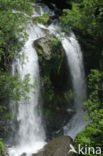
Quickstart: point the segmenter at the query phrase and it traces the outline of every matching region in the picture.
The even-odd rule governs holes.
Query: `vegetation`
[[[68,9],[64,9],[63,14],[64,15],[60,18],[61,20],[61,24],[63,28],[63,30],[67,32],[68,33],[71,31],[69,30],[74,30],[75,33],[83,48],[85,52],[84,55],[90,59],[92,60],[86,60],[89,65],[91,62],[91,67],[89,68],[99,68],[100,66],[101,59],[103,59],[102,52],[103,31],[102,29],[103,25],[103,1],[101,0],[90,0],[92,1],[87,0],[83,0],[83,1],[75,3],[73,1],[72,6],[72,10]],[[94,63],[95,61],[95,65]]]
[[[3,143],[1,138],[0,141],[0,155],[1,155],[3,151],[4,153],[5,147]]]
[[[27,0],[0,0],[0,119],[8,118],[10,117],[9,113],[8,106],[10,100],[14,100],[16,101],[20,100],[21,96],[24,96],[24,98],[28,98],[26,95],[27,92],[29,92],[29,87],[31,87],[29,83],[29,75],[27,75],[22,81],[19,75],[12,76],[10,73],[11,73],[11,63],[14,56],[16,53],[19,58],[19,52],[21,49],[23,45],[25,40],[27,39],[27,35],[25,32],[26,25],[30,18],[30,16],[32,13],[33,12],[32,7],[29,1]],[[0,140],[0,155],[4,150],[4,146],[1,138]],[[0,138],[2,135],[3,134],[0,134]],[[21,39],[21,40],[18,39],[22,38]],[[15,89],[15,93],[14,91]]]
[[[88,145],[88,147],[95,147],[93,148],[100,147],[102,150],[103,140],[103,72],[101,72],[97,70],[92,70],[90,75],[89,76],[89,86],[88,84],[89,90],[89,96],[88,101],[84,103],[84,109],[88,112],[88,116],[85,117],[89,124],[88,125],[77,137],[75,141],[77,145],[78,145],[80,142],[82,146]]]
[[[43,101],[43,111],[46,118],[51,118],[51,119],[61,110],[60,108],[64,106],[65,107],[71,100],[73,96],[72,91],[68,86],[67,83],[67,77],[65,77],[65,73],[64,56],[64,51],[61,44],[60,40],[59,40],[53,35],[49,35],[48,38],[46,37],[40,39],[39,41],[35,42],[35,46],[39,56],[40,69],[41,75],[43,79],[43,84],[44,86],[42,87]],[[65,78],[66,80],[62,86],[62,82]],[[44,44],[41,44],[42,43]]]
[[[88,101],[84,103],[84,109],[87,111],[88,115],[86,118],[88,122],[88,126],[78,135],[75,141],[77,146],[80,143],[84,148],[85,144],[89,147],[102,147],[103,143],[103,67],[103,45],[102,47],[103,39],[103,28],[102,30],[103,24],[103,1],[101,0],[84,0],[82,1],[73,2],[72,5],[72,9],[65,9],[63,12],[63,16],[61,17],[60,18],[63,29],[65,31],[69,34],[70,30],[74,30],[77,36],[77,37],[81,44],[83,49],[84,49],[84,56],[91,60],[89,60],[87,68],[88,68],[88,88],[89,94]]]
[[[27,22],[27,19],[29,19],[29,15],[33,14],[32,13],[32,7],[28,1],[27,2],[24,0],[23,1],[17,0],[12,1],[10,0],[6,0],[4,1],[0,0],[0,15],[1,19],[0,26],[0,64],[1,64],[3,69],[5,69],[5,70],[9,68],[9,64],[14,55],[15,52],[20,50],[24,42],[25,36],[26,34],[24,30]],[[22,41],[19,40],[19,38],[22,38]],[[27,16],[24,15],[26,12]],[[23,23],[25,24],[22,24]]]
[[[72,29],[74,31],[81,45],[84,52],[84,57],[86,69],[88,77],[88,100],[84,104],[84,110],[88,113],[85,117],[88,122],[88,126],[78,135],[75,141],[76,147],[80,142],[82,146],[86,145],[96,147],[102,147],[103,143],[103,0],[54,0],[39,0],[36,2],[53,2],[60,8],[65,8],[62,15],[60,19],[62,30],[69,34]],[[3,120],[7,118],[11,118],[11,113],[10,115],[8,105],[11,100],[15,100],[17,103],[23,96],[26,101],[28,99],[27,94],[30,90],[31,87],[35,87],[36,86],[29,83],[30,78],[27,74],[22,81],[19,74],[11,75],[11,64],[15,54],[17,58],[21,56],[19,53],[24,43],[28,36],[25,31],[26,26],[30,19],[33,12],[32,6],[30,2],[35,2],[35,0],[0,0],[0,120]],[[73,96],[72,91],[67,88],[63,88],[66,84],[62,86],[62,82],[66,80],[67,78],[65,74],[63,66],[65,61],[63,60],[64,55],[62,52],[60,55],[60,47],[62,50],[59,40],[50,43],[52,51],[52,56],[51,60],[45,60],[43,57],[43,50],[38,49],[38,55],[40,56],[41,72],[43,77],[44,83],[44,91],[43,89],[44,97],[44,103],[45,107],[44,109],[44,113],[47,118],[51,115],[51,110],[58,110],[65,102],[69,102]],[[50,19],[49,15],[45,13],[42,17],[33,17],[34,22],[38,21],[44,24],[48,24]],[[0,140],[0,155],[5,149],[2,138]],[[59,75],[64,75],[64,78]],[[0,134],[0,138],[3,136]]]
[[[36,22],[43,23],[41,24],[47,25],[49,21],[50,18],[48,14],[46,13],[45,13],[41,16],[37,17],[33,17],[33,21]]]

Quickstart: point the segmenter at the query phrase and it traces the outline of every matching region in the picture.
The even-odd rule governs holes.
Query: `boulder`
[[[40,55],[44,57],[44,59],[49,60],[53,58],[58,55],[59,58],[61,55],[61,59],[63,58],[64,54],[64,50],[60,41],[52,34],[51,34],[49,35],[48,35],[35,41],[34,44],[39,56],[40,56]]]
[[[67,136],[61,136],[59,137],[58,137],[49,142],[43,149],[43,150],[36,154],[31,155],[34,156],[71,156],[74,154],[70,152],[69,154],[70,146],[71,143],[73,146],[73,141],[71,137]]]

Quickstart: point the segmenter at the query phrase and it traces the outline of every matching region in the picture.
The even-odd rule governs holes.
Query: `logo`
[[[88,154],[101,155],[102,153],[102,151],[100,147],[95,147],[97,148],[92,147],[88,147],[86,144],[83,148],[80,144],[78,144],[78,148],[77,152],[71,143],[70,145],[70,149],[68,153],[69,154],[71,152],[81,154],[83,155]]]
[[[78,153],[75,149],[71,143],[70,145],[70,149],[68,153],[69,155],[70,152],[77,153]]]

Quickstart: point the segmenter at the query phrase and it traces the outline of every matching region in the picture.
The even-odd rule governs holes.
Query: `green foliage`
[[[83,0],[79,1],[76,1],[72,3],[72,9],[66,9],[63,11],[63,15],[64,16],[60,17],[61,23],[62,26],[64,31],[69,34],[72,29],[76,34],[85,52],[84,55],[89,59],[90,57],[90,61],[88,65],[89,66],[94,68],[95,69],[91,71],[88,77],[89,81],[88,84],[89,96],[88,101],[84,103],[84,108],[88,115],[84,117],[88,122],[88,126],[78,135],[75,141],[77,147],[77,144],[81,144],[83,146],[87,145],[91,147],[98,147],[96,146],[102,147],[103,143],[103,53],[102,55],[103,49],[103,44],[102,46],[103,40],[103,1],[101,0]]]
[[[44,25],[48,24],[50,18],[48,14],[46,13],[45,13],[41,16],[37,17],[33,17],[33,21],[36,22],[38,22],[44,24]]]
[[[58,48],[61,43],[58,39],[56,40],[51,42],[50,45],[53,47],[51,48],[55,48],[56,50],[57,46]]]
[[[32,86],[30,83],[30,75],[28,74],[25,76],[23,80],[21,79],[20,75],[17,74],[13,76],[8,73],[3,73],[2,71],[0,78],[0,113],[1,119],[12,118],[12,116],[8,109],[9,102],[13,100],[14,100],[16,104],[22,97],[25,100],[29,100],[29,93],[31,88],[35,88],[38,84],[37,80]]]
[[[79,9],[78,4],[74,3],[72,5],[72,10],[66,9],[63,10],[63,16],[60,17],[61,24],[64,31],[69,32],[72,28],[76,26],[80,17],[81,16],[77,14],[79,14]]]
[[[80,42],[85,52],[86,57],[88,57],[93,60],[91,62],[91,60],[87,63],[91,63],[91,67],[95,68],[99,67],[100,62],[102,62],[101,57],[103,60],[102,50],[103,52],[103,45],[102,47],[103,39],[103,1],[101,0],[82,0],[79,2],[77,1],[72,3],[72,9],[64,9],[62,18],[61,16],[60,18],[62,27],[63,27],[64,32],[65,30],[67,34],[68,33],[72,30],[76,33],[77,38]]]
[[[84,108],[88,113],[88,115],[87,120],[89,124],[78,136],[75,141],[76,145],[80,143],[83,147],[85,144],[91,147],[98,147],[98,146],[102,148],[103,142],[103,72],[101,72],[97,70],[92,70],[90,75],[89,76],[89,86],[88,84],[89,90],[89,97],[88,101],[84,103]]]
[[[65,101],[69,102],[73,97],[73,93],[71,89],[69,91],[68,89],[65,93],[64,91],[64,97]]]
[[[7,98],[9,97],[13,99],[11,100],[18,100],[16,101],[20,100],[21,95],[22,96],[26,98],[27,96],[25,92],[27,92],[27,94],[30,90],[29,85],[30,87],[29,80],[30,80],[29,76],[30,76],[29,74],[25,76],[26,77],[22,80],[21,81],[20,75],[16,74],[17,75],[12,76],[8,73],[1,73],[0,80],[0,99],[2,100],[3,98]]]
[[[9,103],[9,99],[16,100],[20,100],[20,96],[24,96],[26,99],[26,93],[24,93],[29,91],[29,89],[27,87],[28,79],[29,81],[29,77],[28,75],[23,79],[25,80],[21,80],[19,75],[11,76],[10,71],[10,65],[13,58],[14,54],[19,56],[19,52],[21,49],[25,40],[27,39],[27,35],[25,32],[26,25],[28,22],[30,18],[30,16],[33,12],[32,6],[28,0],[4,0],[0,0],[0,104],[5,103],[4,101],[8,100],[8,104]],[[0,112],[2,113],[5,108],[5,105],[1,105],[0,108]]]
[[[102,19],[103,17],[103,1],[101,0],[92,0],[90,1],[88,0],[84,0],[79,3],[72,3],[72,10],[66,9],[65,9],[63,13],[64,13],[62,17],[61,16],[61,21],[64,26],[68,26],[66,28],[67,30],[69,26],[69,29],[73,28],[74,29],[80,30],[83,34],[87,34],[96,38],[98,35],[102,37],[102,35],[103,31],[101,29],[103,25]],[[101,30],[101,34],[100,32]],[[65,27],[64,28],[65,30]]]
[[[0,155],[1,155],[3,151],[4,153],[5,147],[3,143],[1,138],[0,141]]]
[[[42,56],[43,52],[42,50],[38,48],[38,51],[37,51],[40,56],[41,54]]]
[[[8,0],[0,0],[0,61],[1,67],[7,69],[9,68],[9,64],[14,55],[16,51],[20,51],[21,48],[23,44],[24,40],[26,37],[27,36],[24,30],[25,30],[26,24],[30,18],[29,15],[33,14],[32,13],[32,7],[28,0]],[[18,39],[21,38],[21,40]]]
[[[21,97],[25,99],[23,100],[28,100],[29,98],[28,94],[30,90],[31,86],[32,88],[34,86],[30,84],[29,81],[30,80],[29,75],[26,75],[24,79],[23,80],[19,77],[21,76],[17,74],[14,76],[11,75],[11,71],[10,71],[12,60],[15,54],[16,57],[21,57],[19,54],[19,52],[28,36],[26,33],[25,28],[26,30],[26,26],[31,18],[31,16],[33,12],[33,8],[31,4],[28,0],[0,0],[0,120],[4,120],[12,117],[11,113],[9,111],[9,102],[13,100],[14,100],[16,104],[21,98]],[[0,155],[3,150],[4,152],[4,147],[2,142],[0,139]],[[0,134],[2,137],[6,137],[5,130],[2,130],[2,126],[1,128],[2,134]]]

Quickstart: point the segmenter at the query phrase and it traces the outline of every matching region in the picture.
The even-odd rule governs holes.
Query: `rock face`
[[[47,144],[42,151],[41,151],[37,154],[31,155],[34,156],[71,156],[74,154],[70,152],[69,154],[70,146],[71,143],[73,146],[73,141],[71,137],[67,136],[61,136],[59,137],[54,139]]]
[[[45,60],[50,60],[54,58],[56,54],[57,55],[60,55],[57,57],[61,57],[62,60],[64,55],[64,50],[62,46],[60,41],[53,35],[46,35],[48,36],[39,39],[34,42],[35,46],[36,49],[40,57],[41,54],[43,56]]]
[[[48,35],[35,41],[34,44],[34,46],[38,54],[39,58],[40,69],[41,79],[41,91],[43,99],[42,98],[43,104],[43,111],[44,119],[46,127],[46,133],[48,140],[48,141],[57,136],[59,136],[63,134],[63,131],[61,127],[63,127],[70,118],[68,113],[66,110],[68,106],[70,103],[71,98],[71,94],[70,90],[71,88],[70,83],[71,85],[70,78],[70,77],[68,73],[67,64],[64,50],[62,46],[61,41],[57,39],[54,35],[50,34],[48,34]]]
[[[9,156],[7,148],[5,150],[0,156]]]
[[[4,139],[7,138],[8,134],[9,135],[11,131],[11,120],[9,119],[3,119],[5,120],[1,120],[0,123],[0,137]]]

